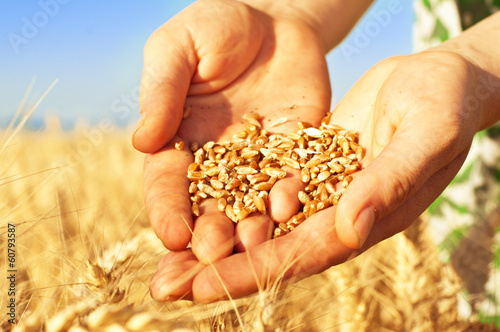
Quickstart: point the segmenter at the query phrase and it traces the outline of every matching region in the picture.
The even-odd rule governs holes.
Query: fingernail
[[[156,294],[155,298],[159,300],[160,301],[167,302],[171,302],[179,300],[181,298],[180,296],[172,295],[171,293],[175,292],[174,291],[171,286],[167,284],[162,284],[164,285],[160,286]]]
[[[176,296],[168,296],[163,300],[166,302],[174,302],[179,300],[183,298],[182,297]]]
[[[375,211],[373,207],[367,207],[359,214],[357,219],[353,222],[353,227],[356,232],[358,239],[359,248],[361,248],[368,236],[372,228],[375,221]]]

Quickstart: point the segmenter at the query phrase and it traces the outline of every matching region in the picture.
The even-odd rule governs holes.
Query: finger
[[[455,154],[451,153],[446,156],[439,155],[444,148],[446,139],[439,137],[444,145],[438,146],[431,137],[439,136],[443,132],[441,123],[435,116],[443,113],[430,107],[424,115],[422,111],[412,113],[408,104],[403,100],[399,108],[394,110],[387,106],[386,99],[392,100],[397,93],[388,89],[383,90],[383,85],[390,73],[394,71],[402,58],[397,57],[385,60],[368,71],[355,85],[337,107],[332,116],[332,122],[348,128],[360,131],[360,144],[368,150],[362,162],[366,169],[357,174],[340,201],[337,213],[337,229],[340,239],[350,248],[360,248],[373,224],[399,206],[427,180],[440,167],[454,158]],[[400,108],[408,113],[402,121]],[[380,91],[389,90],[383,94],[385,99],[378,96]],[[372,121],[365,120],[372,116]],[[422,124],[422,119],[428,120]],[[358,98],[361,94],[365,98]],[[433,159],[441,161],[436,163]],[[420,114],[415,118],[414,114]]]
[[[194,298],[201,302],[209,302],[228,297],[225,288],[232,297],[238,297],[254,293],[267,284],[272,285],[295,276],[302,278],[322,271],[334,265],[341,263],[381,241],[408,227],[442,191],[458,171],[466,156],[466,152],[458,156],[448,167],[443,168],[430,178],[421,189],[393,213],[375,225],[362,249],[354,251],[344,246],[337,236],[334,223],[335,208],[330,208],[319,212],[307,220],[292,232],[283,237],[262,244],[245,253],[234,255],[216,263],[213,267],[205,267],[195,278],[193,285],[193,292]]]
[[[406,127],[404,122],[393,137],[391,141],[377,157],[363,170],[354,179],[344,193],[339,203],[336,218],[336,225],[340,240],[348,247],[356,249],[362,246],[375,222],[386,216],[399,207],[409,198],[434,174],[441,168],[453,160],[458,154],[455,148],[450,148],[446,139],[440,134],[443,130],[431,125],[424,129],[417,126]],[[439,136],[440,144],[432,137]],[[412,118],[406,120],[415,123]]]
[[[173,148],[174,142],[162,150],[154,154],[146,156],[144,167],[144,193],[146,210],[150,221],[155,232],[158,237],[169,250],[180,250],[186,248],[191,238],[191,230],[193,225],[191,207],[188,191],[189,180],[186,176],[186,170],[192,160],[192,156],[186,149],[179,151]]]
[[[297,213],[301,205],[301,204],[298,198],[298,192],[305,189],[305,184],[300,181],[300,171],[289,167],[282,167],[287,173],[286,177],[277,181],[271,190],[269,196],[269,214],[274,221],[278,223],[288,221],[291,217]]]
[[[274,224],[267,214],[254,213],[236,224],[235,235],[235,252],[243,252],[252,248],[270,239],[271,239],[274,228]]]
[[[183,22],[193,34],[194,45],[198,52],[199,64],[192,81],[193,83],[189,90],[189,94],[206,94],[224,88],[237,79],[252,63],[261,50],[261,46],[266,35],[265,26],[252,8],[236,2],[226,2],[220,6],[202,3],[195,3],[192,7],[198,7],[198,10],[190,10],[188,18]],[[229,19],[224,24],[212,19],[214,17],[225,17]],[[236,20],[238,24],[230,24],[231,20]]]
[[[197,260],[196,256],[193,254],[191,249],[184,249],[186,250],[176,251],[171,251],[166,254],[160,260],[158,264],[158,270],[162,270],[163,269],[167,266],[174,263],[191,260]]]
[[[178,252],[172,252],[166,255],[166,258],[161,260],[159,267],[159,271],[152,277],[150,285],[150,292],[152,297],[158,301],[173,301],[183,299],[188,300],[192,300],[192,284],[194,277],[203,267],[198,261],[194,255],[190,250],[186,250]]]
[[[467,152],[465,151],[457,156],[453,161],[441,169],[428,179],[418,191],[401,206],[389,215],[378,222],[373,228],[363,248],[365,250],[375,244],[405,229],[425,211],[442,192],[457,174],[466,158]]]
[[[200,215],[196,220],[194,228],[194,232],[192,242],[192,248],[193,252],[201,263],[205,264],[209,264],[228,256],[233,252],[234,244],[234,223],[223,213],[217,209],[217,201],[213,199],[203,201],[200,205]]]
[[[319,212],[304,222],[292,232],[282,237],[261,244],[243,253],[235,254],[231,256],[204,268],[195,278],[193,282],[193,295],[196,300],[202,302],[209,302],[228,297],[228,293],[234,298],[250,294],[266,287],[277,287],[283,280],[287,280],[295,276],[301,278],[320,272],[331,266],[346,261],[353,251],[344,246],[337,238],[334,225],[335,208],[329,208]]]
[[[373,137],[371,134],[373,123],[366,120],[374,115],[373,109],[378,93],[386,78],[394,69],[401,60],[402,57],[394,57],[383,60],[373,67],[361,77],[359,81],[354,85],[342,99],[332,113],[330,123],[340,126],[349,130],[355,130],[360,133],[361,144],[366,147],[371,141]]]
[[[176,133],[182,119],[184,104],[191,79],[195,71],[197,62],[190,35],[185,27],[179,24],[176,20],[171,20],[161,27],[149,38],[144,50],[144,65],[141,83],[140,100],[141,117],[133,135],[133,145],[137,150],[147,153],[151,153],[157,151],[170,141]]]

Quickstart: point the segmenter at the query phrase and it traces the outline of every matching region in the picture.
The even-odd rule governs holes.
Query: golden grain
[[[213,178],[214,179],[210,179],[210,183],[213,188],[219,190],[224,188],[224,183],[218,180]]]
[[[259,196],[254,196],[253,198],[253,202],[258,211],[263,214],[266,213],[266,206],[265,202],[263,198]]]
[[[331,170],[336,173],[342,173],[344,170],[345,169],[343,165],[342,165],[337,162],[331,162],[327,164]]]
[[[234,178],[233,179],[229,181],[225,187],[226,190],[231,190],[238,187],[241,183],[240,179]]]
[[[349,175],[345,177],[342,182],[342,186],[346,189],[349,184],[353,179],[354,178],[350,175]]]
[[[270,177],[269,175],[261,172],[253,175],[247,175],[247,179],[248,179],[251,185],[261,182],[268,181]]]
[[[245,113],[242,117],[243,119],[248,121],[249,119],[260,120],[261,118],[260,114],[255,112],[248,112],[250,113]]]
[[[244,219],[249,215],[250,211],[249,211],[244,207],[240,209],[240,210],[236,216],[236,220],[239,221],[243,220]]]
[[[189,186],[188,192],[191,194],[192,194],[196,193],[197,189],[197,184],[195,182],[191,182]]]
[[[184,142],[181,140],[176,142],[175,143],[175,149],[179,151],[183,150],[184,146]]]
[[[297,124],[299,131],[302,131],[307,128],[312,127],[312,124],[308,122],[298,122]]]
[[[191,208],[192,208],[192,212],[197,218],[200,214],[200,212],[198,204],[199,203],[193,202]]]
[[[356,165],[350,164],[352,165],[348,165],[345,169],[344,173],[348,175],[351,174],[355,173],[358,169],[358,166]]]
[[[298,198],[300,202],[304,205],[308,203],[311,199],[307,193],[303,191],[299,191],[298,194]]]
[[[246,130],[235,134],[230,141],[217,143],[213,141],[206,142],[203,147],[194,152],[195,161],[188,168],[188,178],[198,186],[190,186],[188,191],[192,196],[191,201],[197,204],[207,196],[218,198],[218,209],[223,210],[232,221],[237,222],[247,217],[250,212],[267,213],[266,204],[269,192],[277,181],[286,177],[287,173],[281,167],[286,166],[300,170],[300,180],[307,186],[297,194],[302,205],[300,218],[293,218],[278,230],[274,231],[276,236],[292,230],[307,217],[338,202],[340,196],[335,190],[335,184],[341,180],[343,186],[347,186],[352,179],[351,175],[362,167],[356,158],[363,150],[357,142],[357,134],[353,131],[346,131],[337,126],[333,126],[323,122],[319,129],[306,122],[299,122],[297,133],[274,133],[269,135],[267,131],[261,128],[260,117],[256,112],[243,115]]]
[[[217,199],[222,198],[227,198],[229,196],[229,192],[226,190],[222,190],[222,189],[220,190],[214,190],[211,194],[212,197]]]
[[[251,125],[252,125],[254,129],[255,128],[254,130],[261,127],[261,126],[260,122],[256,119],[251,117],[247,117],[245,120]]]
[[[304,128],[303,131],[307,136],[318,138],[323,137],[324,133],[324,132],[319,129],[312,127],[307,127],[309,128]]]
[[[311,175],[308,169],[304,167],[304,168],[301,169],[301,181],[304,183],[308,183],[311,179]]]
[[[258,183],[253,186],[253,189],[261,191],[268,191],[272,188],[273,184],[268,182],[260,182],[262,183]]]
[[[244,139],[246,138],[248,133],[246,132],[248,131],[241,131],[239,132],[233,136],[233,138],[240,139]]]
[[[317,205],[317,210],[319,211],[327,208],[331,206],[331,202],[327,199],[323,199],[325,200],[321,200]]]
[[[233,206],[229,204],[227,204],[225,208],[225,212],[228,218],[234,222],[237,222],[236,216],[234,210],[233,211]]]
[[[288,119],[290,118],[284,117],[283,118],[279,118],[272,122],[271,127],[275,127],[285,123],[290,120]]]
[[[261,172],[270,176],[277,176],[279,180],[280,179],[282,179],[286,176],[287,172],[282,169],[273,167],[265,167],[260,170]]]
[[[214,145],[213,150],[216,154],[224,154],[226,152],[226,148],[223,146],[215,146]]]
[[[325,181],[326,179],[330,177],[330,172],[325,170],[325,171],[322,172],[318,174],[317,178],[319,182]]]
[[[298,161],[293,159],[289,157],[285,157],[285,156],[281,159],[284,164],[292,168],[296,169],[300,169],[300,166]]]
[[[274,185],[278,179],[278,176],[276,175],[272,175],[274,176],[271,176],[267,182],[272,185]]]
[[[205,176],[202,172],[196,171],[198,172],[192,172],[188,173],[187,177],[192,181],[194,181],[201,180],[205,178]]]
[[[257,173],[258,172],[255,168],[249,167],[240,167],[238,168],[237,169],[237,174],[246,175],[252,175]]]
[[[314,184],[309,184],[305,187],[304,191],[307,192],[312,192],[315,188]]]
[[[288,229],[287,224],[283,223],[279,223],[278,227],[284,231],[284,232],[288,232]]]
[[[192,109],[192,108],[188,106],[189,107],[185,107],[183,111],[183,115],[182,118],[185,119],[189,117],[191,113]]]

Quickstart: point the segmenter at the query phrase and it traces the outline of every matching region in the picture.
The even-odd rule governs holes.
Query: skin
[[[341,1],[318,1],[314,6],[301,6],[300,2],[280,6],[263,1],[253,1],[251,6],[235,1],[207,0],[197,2],[183,11],[156,31],[148,41],[144,51],[144,65],[140,99],[142,115],[133,137],[133,144],[139,150],[147,153],[144,170],[144,185],[146,209],[155,232],[169,250],[185,249],[192,237],[191,232],[197,232],[191,214],[187,191],[186,168],[192,161],[187,148],[191,142],[202,142],[227,139],[242,129],[241,116],[250,111],[257,111],[263,118],[264,129],[287,132],[296,130],[296,121],[300,119],[317,125],[330,107],[331,92],[325,58],[329,45],[340,41],[371,1],[362,0],[363,6],[344,6]],[[236,249],[240,251],[246,246],[260,243],[267,237],[270,220],[260,222],[260,232],[256,233],[248,227],[236,227],[227,220],[223,221],[214,215],[211,235],[204,234],[194,249],[200,259],[206,263],[213,257],[220,258],[230,253],[210,253],[211,248],[219,248],[234,236]],[[277,186],[271,195],[269,214],[275,221],[286,221],[300,206],[295,192],[300,188],[290,180],[292,173]],[[341,6],[346,13],[338,16],[343,28],[326,35],[316,33],[332,25],[331,20],[323,20],[319,14],[326,8],[340,12]],[[185,140],[185,150],[180,152],[172,148],[177,139]],[[181,122],[184,105],[191,108],[191,115]],[[284,117],[290,120],[279,126],[270,126],[275,120]],[[215,17],[224,17],[223,21],[212,19]]]
[[[331,207],[312,216],[291,233],[281,238],[266,241],[271,219],[285,221],[298,210],[297,192],[303,186],[291,169],[288,177],[278,182],[271,192],[269,215],[253,215],[237,227],[216,209],[216,203],[208,199],[200,206],[202,215],[194,222],[191,216],[185,171],[192,159],[188,152],[173,150],[173,143],[180,138],[187,143],[226,139],[243,128],[239,120],[242,114],[254,109],[263,116],[264,127],[272,131],[294,131],[296,120],[307,121],[317,125],[329,107],[330,91],[324,54],[337,41],[341,41],[345,28],[334,31],[333,36],[324,33],[321,15],[314,16],[314,8],[281,10],[255,2],[250,6],[230,1],[200,1],[189,7],[154,33],[146,45],[141,104],[142,117],[133,138],[134,147],[150,154],[146,156],[144,176],[145,200],[149,218],[158,236],[171,251],[163,258],[151,283],[151,295],[158,300],[193,299],[202,302],[247,295],[281,280],[306,277],[352,258],[379,242],[407,228],[434,200],[451,181],[464,161],[475,133],[500,119],[499,83],[500,69],[493,59],[499,56],[494,41],[500,38],[500,15],[494,15],[455,39],[428,51],[408,56],[387,59],[376,65],[362,77],[334,110],[331,122],[360,132],[360,144],[366,148],[362,171],[358,172],[336,207]],[[352,26],[362,10],[346,10],[352,14],[346,25]],[[276,118],[287,117],[290,121],[278,127],[269,126]],[[181,121],[185,104],[193,109],[190,117]],[[206,17],[224,17],[223,21],[210,20]],[[185,249],[191,240],[192,249]]]
[[[198,233],[192,219],[188,197],[185,171],[192,160],[187,148],[191,142],[217,141],[231,138],[233,134],[244,129],[241,118],[244,113],[256,110],[263,118],[264,128],[274,131],[291,131],[295,129],[295,120],[301,119],[317,124],[328,110],[331,96],[329,81],[322,43],[308,24],[283,19],[276,20],[270,16],[251,7],[232,1],[200,1],[189,7],[154,33],[145,47],[145,67],[140,101],[143,114],[133,138],[134,147],[144,152],[154,152],[146,157],[144,176],[145,200],[149,218],[158,236],[167,248],[173,250],[185,249],[191,239],[191,229]],[[217,248],[235,234],[234,224],[227,219],[220,220],[222,215],[214,216],[211,234],[201,237],[199,248]],[[276,212],[278,219],[286,218],[292,211],[282,213],[281,202],[291,197],[290,191],[277,192],[272,210]],[[173,150],[173,143],[180,138],[185,142],[185,151]],[[291,121],[276,127],[270,126],[277,118],[287,117]],[[192,108],[190,116],[181,123],[184,104]],[[225,17],[225,24],[215,20],[206,17]],[[242,226],[242,234],[235,235],[247,239]],[[277,91],[276,86],[284,87]]]

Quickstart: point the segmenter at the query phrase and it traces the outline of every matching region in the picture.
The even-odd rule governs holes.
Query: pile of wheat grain
[[[142,156],[130,147],[129,133],[110,126],[91,128],[82,124],[72,132],[65,133],[56,127],[40,132],[23,131],[15,135],[13,130],[0,132],[0,211],[1,218],[0,239],[1,251],[6,252],[6,223],[16,223],[17,305],[16,331],[265,331],[455,331],[478,325],[457,318],[457,301],[460,285],[450,267],[439,262],[435,246],[429,241],[423,224],[415,224],[412,231],[397,235],[350,262],[330,269],[323,273],[281,288],[277,284],[271,285],[262,293],[232,302],[222,302],[204,305],[189,302],[159,303],[151,299],[148,288],[149,280],[165,250],[150,229],[143,207],[141,182],[142,172]],[[2,311],[1,328],[7,331],[13,328]],[[3,278],[1,286],[2,304],[8,300]],[[7,271],[5,255],[1,255],[0,270]]]
[[[261,126],[259,113],[247,113],[242,116],[247,129],[235,134],[231,140],[220,142],[208,141],[201,148],[197,142],[191,143],[190,149],[194,154],[194,162],[190,164],[187,170],[187,176],[190,181],[189,190],[193,215],[200,216],[199,203],[208,197],[217,199],[218,210],[225,213],[228,218],[236,223],[255,212],[266,213],[269,193],[276,182],[287,175],[284,166],[300,171],[300,178],[305,187],[303,191],[298,191],[298,199],[302,205],[297,213],[286,222],[280,223],[274,230],[274,237],[283,236],[296,228],[307,218],[320,211],[338,203],[342,193],[338,188],[345,189],[353,179],[352,174],[361,169],[361,160],[364,152],[358,143],[358,132],[349,131],[329,123],[329,115],[323,119],[319,128],[315,128],[308,122],[297,122],[297,132],[271,134]],[[175,143],[175,149],[184,150],[184,143],[181,139]]]

